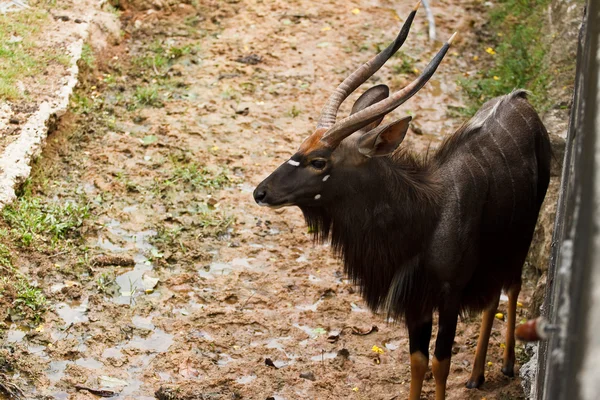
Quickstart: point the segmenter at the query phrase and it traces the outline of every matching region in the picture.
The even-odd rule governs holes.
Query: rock
[[[541,311],[541,307],[544,301],[546,291],[547,277],[547,271],[544,271],[538,280],[530,301],[530,304],[528,310],[528,317],[532,319],[540,316]]]
[[[114,45],[118,45],[122,39],[120,22],[116,16],[109,12],[98,12],[94,17],[90,25],[90,45],[97,51],[104,50],[109,44]]]
[[[301,378],[312,381],[316,381],[316,379],[313,373],[311,372],[305,372],[300,374],[300,378]]]
[[[558,199],[560,183],[558,177],[552,177],[550,182],[545,199],[542,205],[527,258],[527,262],[531,264],[536,270],[544,271],[548,269],[549,256],[550,256],[556,209]]]
[[[551,175],[550,182],[545,199],[541,207],[531,246],[528,255],[527,260],[532,266],[538,270],[543,271],[547,270],[551,248],[556,210],[560,187],[560,179],[566,143],[564,139],[556,135],[549,135],[553,153],[553,157],[551,165]]]

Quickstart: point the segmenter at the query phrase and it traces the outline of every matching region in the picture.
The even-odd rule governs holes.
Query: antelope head
[[[298,151],[258,185],[254,192],[255,201],[260,205],[275,208],[287,206],[316,207],[332,201],[336,194],[335,185],[330,185],[330,180],[334,180],[347,174],[368,173],[368,169],[358,168],[370,161],[372,157],[379,157],[389,155],[395,150],[405,137],[411,117],[406,117],[384,125],[380,125],[386,115],[402,104],[420,90],[434,73],[448,50],[456,33],[444,44],[419,77],[402,89],[390,95],[389,88],[385,85],[377,85],[367,90],[355,103],[349,116],[336,122],[338,110],[344,100],[379,69],[404,43],[420,3],[411,12],[395,40],[385,49],[346,78],[331,95],[322,110],[316,130],[301,145]]]

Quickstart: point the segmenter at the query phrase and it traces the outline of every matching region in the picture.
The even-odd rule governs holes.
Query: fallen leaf
[[[128,382],[120,379],[108,376],[101,376],[97,379],[102,387],[113,388],[119,387],[123,387],[128,385]]]
[[[199,376],[199,371],[193,367],[191,360],[187,357],[179,366],[179,373],[182,377],[190,379],[191,378],[195,378]]]
[[[490,47],[489,47],[485,50],[488,54],[493,55],[497,54],[496,53],[494,49]]]
[[[148,275],[144,275],[142,278],[142,284],[144,288],[144,290],[153,290],[157,285],[159,281],[159,278],[152,277]]]
[[[365,330],[361,330],[361,329],[355,326],[348,326],[343,329],[345,329],[349,328],[352,332],[352,334],[362,336],[364,336],[378,331],[378,327],[376,325],[372,325],[371,327]]]
[[[376,345],[373,345],[373,346],[371,350],[376,353],[379,354],[383,354],[384,352],[384,350]]]
[[[117,393],[113,391],[100,389],[91,388],[86,386],[80,385],[75,385],[75,389],[79,391],[80,390],[84,390],[94,395],[102,397],[113,397],[117,395]]]
[[[504,314],[502,313],[496,313],[495,316],[497,319],[502,320],[504,319]]]
[[[266,358],[265,361],[265,365],[271,367],[275,368],[277,369],[276,365],[274,363],[270,358]]]
[[[156,143],[158,141],[158,137],[155,135],[148,135],[141,139],[141,143],[146,146]]]

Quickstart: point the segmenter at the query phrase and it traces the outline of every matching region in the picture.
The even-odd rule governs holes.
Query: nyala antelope
[[[547,131],[521,89],[488,101],[472,118],[442,143],[432,156],[422,157],[398,148],[406,135],[411,116],[380,126],[384,116],[412,97],[432,76],[448,50],[454,35],[443,46],[418,78],[404,88],[390,95],[388,87],[382,84],[370,88],[358,98],[349,116],[337,121],[336,116],[341,103],[384,64],[405,41],[418,6],[409,15],[396,39],[384,50],[345,79],[332,94],[322,110],[316,130],[301,145],[298,151],[257,186],[253,196],[259,205],[271,207],[299,206],[317,241],[331,240],[333,250],[343,261],[346,273],[359,287],[369,308],[405,321],[409,333],[411,371],[410,400],[418,400],[428,365],[433,311],[439,312],[439,324],[432,364],[437,400],[444,400],[458,314],[483,311],[483,317],[473,368],[467,387],[476,388],[483,384],[485,360],[493,320],[502,289],[508,294],[508,319],[502,373],[514,376],[515,315],[517,299],[521,286],[521,272],[549,181],[551,150]]]

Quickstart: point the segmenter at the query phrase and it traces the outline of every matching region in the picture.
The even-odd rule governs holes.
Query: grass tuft
[[[74,202],[54,203],[43,204],[40,199],[24,196],[2,210],[2,216],[10,228],[12,235],[24,246],[30,246],[37,243],[50,241],[54,246],[59,240],[67,239],[76,236],[85,219],[89,217],[89,208],[87,204],[83,205]]]

